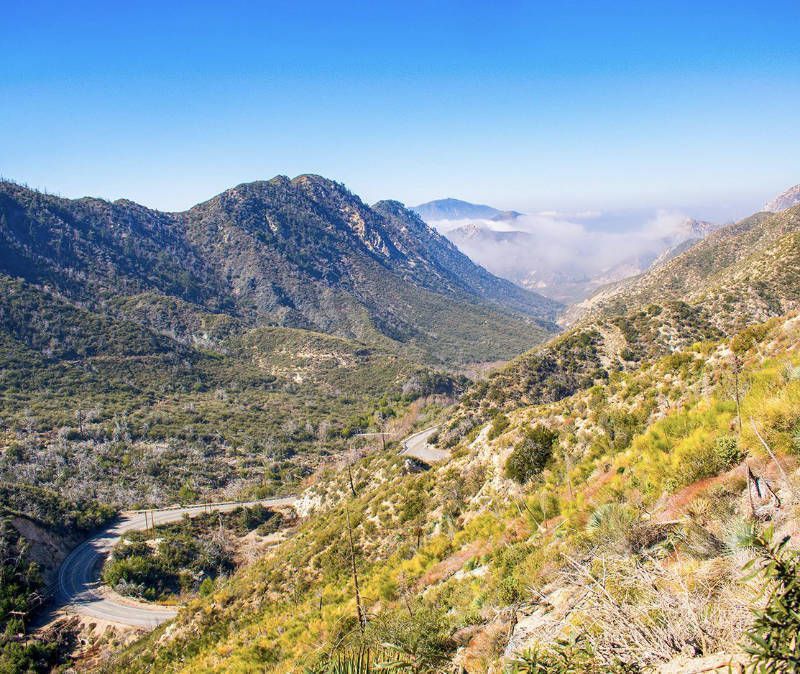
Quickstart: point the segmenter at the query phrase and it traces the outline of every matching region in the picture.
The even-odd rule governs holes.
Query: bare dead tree
[[[767,443],[759,432],[754,420],[750,418],[751,425],[758,439],[764,447],[775,464],[778,468],[790,494],[793,498],[793,492],[791,484],[788,477],[781,464]]]
[[[739,378],[742,368],[742,361],[735,352],[732,357],[732,368],[734,376],[734,390],[737,413],[738,432],[741,436],[742,428],[741,410],[740,401],[740,383]]]
[[[345,507],[351,561],[351,567],[354,585],[357,610],[357,617],[362,635],[366,627],[366,615],[362,606],[360,592],[353,539],[351,521],[348,507]]]

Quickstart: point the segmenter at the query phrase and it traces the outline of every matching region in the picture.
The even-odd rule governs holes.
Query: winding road
[[[259,504],[270,506],[289,506],[295,503],[297,497],[289,496],[254,501],[199,505],[148,511],[123,512],[113,525],[78,545],[65,559],[59,568],[56,583],[54,603],[54,609],[64,608],[80,615],[129,626],[153,628],[177,615],[178,609],[125,599],[103,589],[99,577],[103,561],[125,532],[147,529],[150,524],[151,515],[156,525],[179,521],[186,515],[191,517],[207,512],[228,512],[240,507]]]
[[[282,507],[293,505],[297,499],[294,495],[253,501],[205,504],[148,511],[135,511],[123,512],[111,526],[88,539],[72,550],[59,567],[54,595],[53,610],[65,609],[80,615],[122,625],[146,628],[153,628],[177,615],[177,608],[147,603],[124,598],[103,587],[99,577],[103,562],[125,532],[147,529],[151,524],[151,517],[156,525],[179,521],[186,515],[191,517],[207,512],[229,512],[239,507],[252,506],[258,504]],[[414,457],[428,463],[440,461],[449,457],[449,452],[428,444],[428,440],[438,427],[434,426],[407,437],[402,443],[401,455]]]
[[[428,443],[428,439],[436,432],[439,426],[433,426],[409,436],[402,443],[403,448],[400,454],[402,456],[411,456],[427,463],[437,462],[445,459],[449,457],[450,453],[446,450],[439,449]]]

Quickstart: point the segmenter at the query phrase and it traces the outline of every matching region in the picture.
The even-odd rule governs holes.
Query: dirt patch
[[[453,575],[464,566],[467,561],[476,556],[484,553],[488,550],[488,546],[484,543],[475,541],[444,559],[426,572],[417,582],[417,588],[421,590],[434,584],[442,581]]]
[[[40,566],[46,585],[54,582],[58,567],[71,550],[79,541],[71,537],[61,536],[50,531],[33,521],[23,516],[13,516],[10,523],[30,545],[27,556]]]

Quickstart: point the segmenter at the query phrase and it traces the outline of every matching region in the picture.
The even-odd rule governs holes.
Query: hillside
[[[393,352],[332,335],[285,327],[246,327],[239,319],[201,311],[183,300],[147,293],[115,299],[91,309],[30,283],[0,276],[0,549],[2,553],[0,609],[0,671],[45,671],[73,648],[72,629],[59,627],[43,641],[26,642],[19,636],[49,596],[55,568],[71,549],[120,509],[260,497],[295,490],[320,466],[375,446],[377,437],[359,438],[364,432],[402,433],[457,396],[466,382],[403,359]]]
[[[181,613],[174,625],[158,630],[115,660],[115,671],[296,671],[329,672],[368,653],[374,662],[399,662],[415,671],[556,671],[565,662],[586,672],[701,671],[743,661],[754,600],[764,588],[760,576],[742,582],[745,563],[768,564],[772,528],[797,548],[800,364],[797,308],[798,211],[772,216],[760,214],[710,236],[622,287],[610,302],[597,304],[576,327],[518,358],[469,389],[457,406],[445,413],[433,440],[449,457],[428,467],[389,453],[373,453],[353,467],[352,488],[344,474],[324,471],[303,496],[298,510],[305,518],[291,537],[269,555]],[[361,609],[357,607],[352,564],[356,561]],[[747,470],[758,476],[754,493]]]
[[[183,213],[161,213],[124,200],[112,203],[90,198],[69,200],[38,193],[10,183],[0,183],[0,272],[53,290],[90,308],[115,309],[124,317],[131,297],[146,294],[158,303],[182,302],[182,311],[173,313],[171,331],[189,337],[198,336],[180,322],[197,325],[197,312],[231,317],[247,327],[271,325],[309,329],[359,340],[398,351],[417,360],[443,363],[488,361],[510,357],[553,333],[558,304],[498,279],[476,265],[397,202],[382,202],[371,209],[340,185],[315,175],[243,184]],[[160,313],[135,307],[133,319],[146,321]],[[488,325],[503,325],[500,333]]]
[[[510,357],[554,332],[556,304],[490,275],[397,202],[382,202],[370,208],[339,185],[313,175],[241,185],[183,213],[159,213],[128,201],[66,200],[9,183],[0,186],[0,483],[15,486],[0,493],[4,582],[14,593],[1,599],[0,622],[17,631],[0,638],[0,670],[12,661],[39,669],[61,655],[62,639],[23,647],[18,636],[45,597],[55,566],[78,540],[119,509],[258,497],[295,490],[320,466],[374,447],[378,438],[360,434],[388,430],[391,438],[421,423],[460,393],[466,381],[431,369],[430,364],[456,365]],[[103,514],[80,525],[58,524],[83,511]],[[46,493],[49,520],[40,519],[37,502]],[[19,494],[36,494],[23,509]]]
[[[351,435],[376,425],[375,412],[400,416],[412,400],[434,394],[453,395],[459,383],[392,354],[339,337],[289,328],[250,328],[216,342],[216,352],[188,346],[131,321],[86,310],[23,282],[3,280],[0,298],[0,420],[0,480],[49,488],[67,498],[92,497],[121,508],[139,505],[165,505],[180,500],[239,497],[288,489],[329,455],[343,452]]]
[[[777,536],[797,536],[798,438],[798,318],[792,316],[752,328],[736,338],[680,351],[554,403],[525,406],[480,427],[452,449],[449,459],[421,473],[391,454],[375,453],[353,468],[354,497],[343,474],[327,473],[307,493],[301,511],[308,516],[292,536],[270,554],[182,611],[175,623],[161,628],[115,659],[112,671],[219,672],[225,671],[330,672],[369,653],[374,662],[398,662],[415,671],[556,671],[564,661],[581,672],[710,671],[741,659],[762,576],[742,581],[745,562],[765,559],[770,547],[761,532],[775,526]],[[744,465],[771,483],[782,506],[770,497],[753,503]],[[365,622],[360,628],[351,560],[355,559]],[[782,462],[772,462],[752,429],[758,429]],[[743,364],[737,381],[731,369],[731,348]],[[355,544],[351,553],[346,540],[350,524]],[[737,393],[745,425],[737,424]]]
[[[800,228],[800,209],[793,208],[777,214],[761,213],[716,231],[683,253],[660,265],[645,275],[632,279],[627,279],[599,290],[594,296],[570,309],[564,319],[567,324],[577,322],[583,317],[606,316],[620,313],[624,310],[666,300],[680,299],[694,305],[703,305],[722,329],[738,321],[738,327],[787,311],[796,299],[796,281],[791,275],[795,251],[794,238]],[[789,271],[781,260],[790,266]]]
[[[47,671],[64,662],[64,656],[75,646],[72,632],[54,630],[23,643],[17,635],[24,634],[28,616],[42,607],[47,601],[56,578],[56,569],[72,548],[113,517],[114,510],[82,496],[74,500],[66,499],[61,495],[46,489],[1,481],[0,486],[0,600],[0,672]]]
[[[603,288],[589,300],[571,307],[564,318],[575,325],[567,332],[517,358],[468,391],[443,432],[443,442],[454,443],[476,425],[486,420],[498,410],[510,410],[525,405],[556,401],[589,386],[607,381],[614,372],[638,367],[642,363],[688,347],[695,343],[730,336],[752,324],[800,308],[800,250],[797,245],[800,230],[800,209],[794,208],[779,214],[758,214],[718,231],[642,275]]]
[[[762,210],[769,212],[779,212],[800,204],[800,184],[789,188],[779,195],[765,204]]]

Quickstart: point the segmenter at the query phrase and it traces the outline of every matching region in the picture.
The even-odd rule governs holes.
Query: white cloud
[[[554,284],[558,278],[575,280],[601,276],[609,270],[621,266],[635,274],[638,266],[643,267],[665,250],[691,237],[691,226],[685,214],[673,211],[659,211],[638,226],[620,231],[612,226],[601,229],[576,222],[554,211],[522,216],[510,221],[474,220],[453,220],[430,223],[445,235],[460,226],[471,224],[496,232],[524,232],[527,236],[506,240],[491,241],[471,239],[459,243],[465,253],[494,273],[518,282]],[[572,216],[585,219],[599,218],[605,214],[598,212],[583,212]]]

